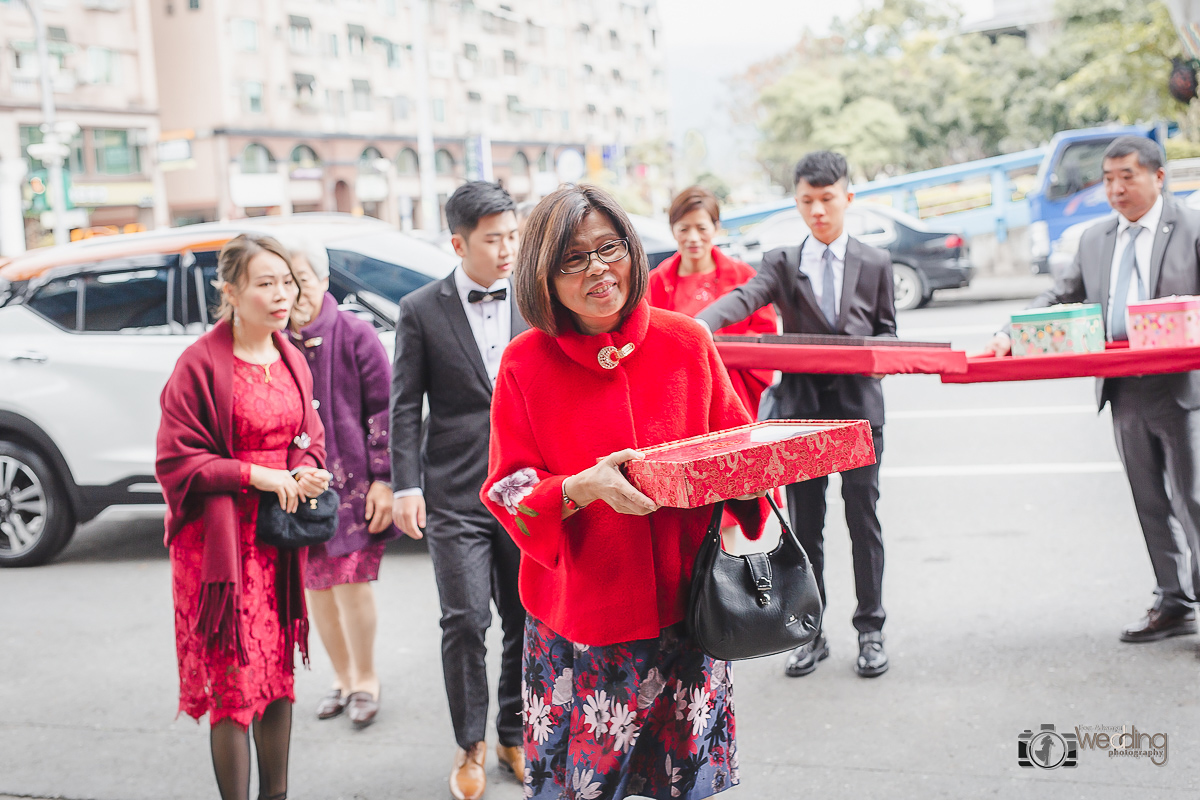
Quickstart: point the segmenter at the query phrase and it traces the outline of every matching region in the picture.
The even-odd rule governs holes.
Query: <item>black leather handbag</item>
[[[720,530],[724,502],[716,503],[705,538],[695,560],[687,617],[688,630],[704,652],[717,660],[738,660],[777,654],[811,642],[821,629],[822,603],[809,558],[773,499],[768,495],[768,500],[782,527],[781,543],[771,552],[734,556],[722,550]]]
[[[339,496],[332,488],[315,497],[300,501],[295,512],[289,513],[281,508],[277,494],[273,492],[261,492],[256,527],[256,539],[258,543],[282,549],[298,549],[330,541],[337,532]]]

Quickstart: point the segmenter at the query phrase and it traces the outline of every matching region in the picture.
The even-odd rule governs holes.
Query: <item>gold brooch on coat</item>
[[[634,343],[629,343],[618,350],[615,346],[606,346],[599,351],[597,358],[601,367],[605,369],[613,369],[617,367],[620,360],[629,356],[635,348]]]

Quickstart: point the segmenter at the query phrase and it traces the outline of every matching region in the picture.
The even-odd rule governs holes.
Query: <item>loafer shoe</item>
[[[347,700],[343,695],[341,689],[334,689],[321,699],[317,707],[317,717],[322,720],[334,718],[342,714],[346,708]]]
[[[497,743],[496,752],[499,763],[502,767],[513,773],[517,781],[523,783],[525,771],[525,754],[523,746],[505,746]]]
[[[822,631],[811,643],[795,648],[789,655],[785,667],[785,674],[789,677],[798,677],[806,675],[814,671],[819,661],[826,659],[829,655],[829,650],[826,638]]]
[[[449,786],[452,797],[456,800],[479,800],[483,795],[486,785],[486,773],[484,767],[486,756],[486,743],[482,741],[476,743],[468,750],[457,748],[454,765],[450,775]]]
[[[856,673],[862,677],[876,677],[886,672],[889,666],[888,659],[883,647],[883,637],[881,632],[859,633],[859,644],[860,650],[855,667]]]
[[[1174,636],[1196,634],[1198,629],[1195,612],[1189,611],[1182,614],[1167,614],[1158,609],[1151,608],[1143,619],[1123,630],[1120,637],[1121,641],[1129,643],[1141,643],[1157,641]]]
[[[370,693],[362,691],[353,693],[348,697],[347,702],[348,715],[352,723],[359,728],[364,728],[373,723],[380,707],[381,689],[378,697],[373,697]]]

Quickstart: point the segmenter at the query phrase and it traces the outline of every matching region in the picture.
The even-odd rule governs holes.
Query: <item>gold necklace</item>
[[[271,381],[270,366],[282,359],[282,353],[280,353],[280,358],[266,363],[255,361],[251,361],[248,359],[242,359],[242,360],[254,365],[262,368],[264,372],[264,383],[269,384]]]

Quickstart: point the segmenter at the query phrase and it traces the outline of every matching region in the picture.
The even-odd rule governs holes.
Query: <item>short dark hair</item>
[[[513,279],[514,294],[518,309],[529,325],[551,336],[558,336],[557,315],[564,307],[550,289],[554,273],[564,261],[578,227],[588,214],[602,213],[613,226],[619,237],[628,240],[631,265],[628,295],[620,313],[622,323],[643,299],[648,285],[649,266],[643,245],[628,216],[613,197],[598,187],[587,185],[568,185],[560,188],[543,199],[530,214],[518,253]]]
[[[708,213],[714,225],[719,224],[719,206],[718,201],[714,194],[708,189],[698,185],[694,185],[680,192],[674,199],[670,207],[668,216],[669,222],[672,226],[683,217],[697,209],[703,209]]]
[[[446,203],[445,210],[448,226],[451,233],[467,237],[474,231],[482,218],[510,211],[515,211],[516,206],[514,200],[499,183],[480,181],[470,181],[457,188]]]
[[[832,185],[843,180],[848,181],[848,165],[844,156],[838,153],[827,151],[815,151],[804,156],[797,163],[794,169],[793,178],[796,186],[803,180],[815,187],[823,187]]]
[[[1148,138],[1139,136],[1125,135],[1117,138],[1109,145],[1104,154],[1103,161],[1111,159],[1120,159],[1132,154],[1136,154],[1139,165],[1150,172],[1155,173],[1164,166],[1164,157],[1162,149],[1158,143]]]

